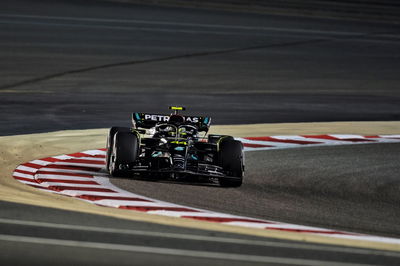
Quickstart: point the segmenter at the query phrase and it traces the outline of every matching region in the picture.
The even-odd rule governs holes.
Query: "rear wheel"
[[[208,137],[208,143],[211,143],[216,144],[220,141],[223,140],[225,141],[229,139],[229,140],[233,140],[235,139],[231,136],[223,135],[209,134]]]
[[[109,132],[107,140],[107,144],[106,149],[107,147],[106,156],[106,169],[109,173],[110,167],[109,169],[110,164],[110,160],[114,141],[114,137],[117,132],[129,132],[131,131],[130,128],[124,127],[112,127],[109,131]]]
[[[133,133],[129,132],[117,132],[114,136],[112,149],[110,157],[109,173],[113,176],[126,176],[129,170],[129,166],[133,164],[136,160],[138,156],[139,144],[139,140],[137,135]]]
[[[230,138],[220,142],[219,153],[220,166],[222,166],[227,176],[219,178],[220,185],[224,187],[237,187],[241,186],[243,180],[244,170],[244,163],[243,144],[239,141]]]

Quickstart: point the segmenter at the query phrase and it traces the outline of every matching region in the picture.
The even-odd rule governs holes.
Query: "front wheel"
[[[138,156],[139,150],[139,140],[137,135],[133,133],[129,132],[117,132],[114,136],[112,149],[110,158],[109,173],[113,176],[126,176],[129,170],[129,166],[133,164],[136,160]]]
[[[106,153],[106,157],[105,161],[106,165],[106,169],[109,173],[110,169],[110,160],[113,146],[114,142],[114,137],[117,132],[131,132],[130,128],[126,127],[112,127],[109,131],[108,138],[107,136]]]
[[[239,141],[231,139],[227,139],[226,141],[222,141],[220,145],[219,154],[219,162],[221,167],[223,167],[226,176],[219,178],[219,182],[222,187],[238,187],[242,185],[244,173],[244,161],[243,144]]]

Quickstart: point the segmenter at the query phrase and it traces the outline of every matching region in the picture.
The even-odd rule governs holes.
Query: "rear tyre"
[[[223,140],[225,141],[229,139],[229,140],[233,140],[235,139],[231,136],[222,135],[210,134],[209,134],[208,137],[208,143],[216,144],[220,141]]]
[[[110,157],[109,173],[113,176],[120,177],[128,175],[130,167],[136,160],[138,156],[139,144],[139,140],[137,135],[133,133],[129,132],[117,132],[114,136],[112,150]]]
[[[238,187],[242,185],[243,178],[244,172],[244,163],[243,144],[239,141],[229,138],[230,139],[223,140],[220,144],[219,150],[219,154],[220,166],[223,167],[226,176],[219,179],[219,182],[222,187]]]
[[[131,131],[130,128],[124,127],[112,127],[109,131],[109,133],[107,139],[107,144],[106,149],[107,147],[106,154],[106,169],[108,173],[110,170],[110,161],[112,150],[113,145],[114,141],[114,137],[117,132],[129,132]]]

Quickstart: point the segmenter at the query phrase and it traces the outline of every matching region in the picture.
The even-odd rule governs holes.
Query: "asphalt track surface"
[[[305,243],[199,230],[130,221],[102,216],[71,212],[48,208],[43,208],[11,203],[0,202],[1,211],[0,218],[0,242],[1,246],[0,259],[3,265],[116,265],[184,265],[241,265],[396,265],[400,259],[399,254],[395,252],[378,251],[354,248]]]
[[[398,120],[400,116],[399,79],[399,28],[390,24],[249,14],[226,12],[100,3],[95,1],[7,1],[0,2],[0,72],[0,135],[40,132],[64,129],[94,128],[128,124],[130,111],[164,112],[166,106],[173,104],[187,105],[194,113],[211,115],[217,124],[276,122],[360,120]],[[113,179],[116,184],[133,191],[140,189],[140,193],[197,207],[206,205],[212,209],[231,213],[396,237],[400,236],[398,202],[399,145],[375,145],[316,148],[281,151],[256,152],[247,154],[247,169],[245,185],[237,190],[191,184],[175,184]],[[181,265],[229,263],[243,265],[246,260],[214,259],[173,255],[169,256],[145,252],[67,246],[66,242],[47,242],[42,238],[85,241],[92,238],[94,242],[180,249],[265,256],[313,259],[316,265],[321,265],[322,260],[394,265],[400,259],[392,254],[376,257],[350,249],[346,252],[335,250],[306,252],[300,248],[245,248],[241,246],[222,244],[216,248],[210,244],[146,239],[124,240],[121,234],[110,235],[82,232],[71,234],[71,229],[38,231],[35,226],[10,222],[1,225],[2,234],[30,236],[36,239],[1,239],[1,260],[13,264],[54,264],[54,259],[61,258],[57,263],[109,264],[119,260],[121,264],[172,263],[178,259]],[[68,224],[90,224],[110,228],[138,228],[149,231],[163,232],[168,231],[202,235],[219,234],[150,224],[126,222],[121,220],[1,202],[2,216],[12,220],[34,220]]]
[[[131,111],[165,112],[168,105],[175,104],[186,105],[192,113],[212,115],[214,124],[234,124],[270,122],[399,120],[400,116],[399,80],[398,69],[400,69],[399,25],[339,20],[235,13],[229,12],[115,4],[106,2],[65,0],[53,1],[5,0],[0,2],[0,67],[1,71],[0,90],[0,135],[11,135],[17,133],[43,132],[66,129],[102,128],[114,125],[127,125]]]
[[[173,182],[152,182],[139,180],[112,178],[112,182],[119,187],[138,194],[166,201],[214,211],[285,222],[320,227],[399,238],[400,234],[400,211],[398,207],[400,203],[400,199],[398,191],[400,183],[398,176],[400,169],[400,162],[398,158],[399,144],[378,144],[374,145],[356,145],[333,147],[316,147],[280,150],[246,152],[246,174],[243,185],[239,188],[221,188],[217,185],[177,183]]]

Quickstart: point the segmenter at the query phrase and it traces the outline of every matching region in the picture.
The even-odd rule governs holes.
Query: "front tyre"
[[[108,138],[107,136],[106,157],[106,169],[109,173],[110,169],[110,161],[112,150],[112,149],[114,142],[114,137],[117,132],[131,132],[130,128],[126,127],[112,127],[109,131]]]
[[[136,160],[138,156],[139,150],[139,140],[137,135],[133,133],[129,132],[117,132],[114,136],[110,159],[109,172],[112,176],[126,176],[129,171],[129,166],[133,164]]]
[[[227,139],[220,143],[219,152],[219,162],[221,167],[223,167],[226,176],[219,178],[219,182],[222,187],[238,187],[242,185],[243,178],[244,174],[244,163],[243,144],[239,141],[231,139]]]

